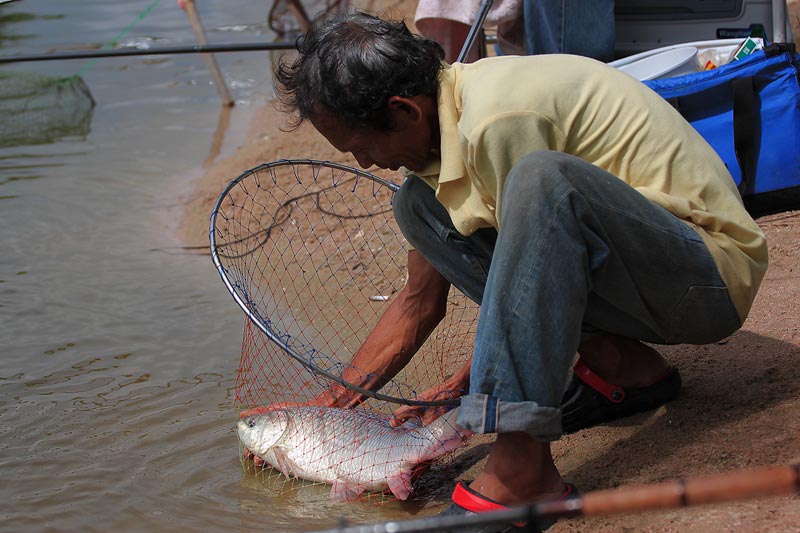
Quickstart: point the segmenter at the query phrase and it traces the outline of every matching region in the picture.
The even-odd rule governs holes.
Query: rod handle
[[[596,491],[586,494],[582,499],[582,515],[587,516],[634,512],[732,501],[800,492],[800,464],[760,468],[687,479],[681,479],[657,484]]]

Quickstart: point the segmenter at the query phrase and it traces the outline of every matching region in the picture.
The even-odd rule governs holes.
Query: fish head
[[[242,445],[249,450],[257,455],[264,454],[277,444],[289,426],[289,414],[284,410],[276,410],[248,416],[239,420],[237,424],[237,435]]]

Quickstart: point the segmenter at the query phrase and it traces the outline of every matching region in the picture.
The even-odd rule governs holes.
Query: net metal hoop
[[[287,343],[287,336],[276,332],[258,316],[244,300],[229,278],[227,269],[223,266],[221,258],[224,257],[217,244],[216,229],[217,218],[223,203],[233,189],[244,179],[259,171],[285,166],[309,166],[319,169],[326,168],[354,174],[357,180],[362,178],[389,189],[394,193],[398,190],[399,186],[368,172],[345,165],[328,161],[309,159],[282,159],[256,166],[244,172],[229,183],[216,200],[211,214],[209,238],[212,260],[223,282],[235,301],[253,324],[285,353],[314,373],[355,392],[370,398],[391,403],[416,406],[455,406],[460,404],[460,399],[429,401],[412,400],[394,396],[363,388],[348,382],[309,360]]]

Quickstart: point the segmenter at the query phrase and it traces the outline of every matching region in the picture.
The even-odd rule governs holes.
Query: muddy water
[[[243,471],[233,430],[236,414],[232,401],[244,319],[220,281],[208,257],[180,253],[169,230],[176,197],[203,162],[238,145],[250,113],[272,96],[267,77],[268,53],[219,54],[218,58],[237,103],[222,142],[219,137],[220,107],[206,67],[199,56],[148,57],[14,64],[1,69],[67,76],[80,71],[97,103],[88,135],[62,139],[54,143],[0,148],[0,480],[0,531],[126,531],[217,530],[306,531],[334,526],[342,515],[362,524],[411,510],[395,503],[384,506],[328,504],[324,487],[301,487],[285,495],[259,474]],[[107,43],[135,21],[152,2],[25,0],[0,6],[0,15],[15,14],[15,21],[1,24],[0,54],[24,54]],[[264,23],[270,3],[244,0],[209,0],[198,3],[212,43],[274,39]],[[173,0],[161,0],[122,40],[133,46],[176,46],[195,42],[185,16]]]

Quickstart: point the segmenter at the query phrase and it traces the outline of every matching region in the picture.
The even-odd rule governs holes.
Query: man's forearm
[[[445,315],[449,284],[418,252],[412,251],[409,255],[409,281],[383,314],[342,375],[344,381],[368,390],[376,390],[380,388],[406,366]],[[359,404],[365,399],[364,394],[334,383],[325,394],[325,403],[342,407],[351,407]]]

